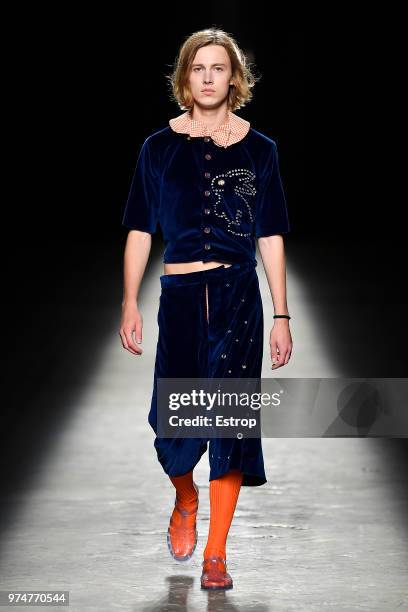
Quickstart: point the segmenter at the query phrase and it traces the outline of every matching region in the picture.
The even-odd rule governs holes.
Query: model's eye
[[[193,71],[196,71],[201,70],[201,67],[195,67],[194,66]],[[216,66],[216,70],[221,71],[223,71],[223,68],[220,66],[218,66],[217,68]]]

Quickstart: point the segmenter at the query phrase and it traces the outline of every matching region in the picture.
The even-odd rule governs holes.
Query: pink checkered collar
[[[208,130],[206,126],[203,122],[192,119],[190,109],[182,114],[169,120],[169,124],[173,131],[181,133],[186,133],[193,137],[201,137],[208,136],[212,138],[214,143],[225,148],[243,139],[250,129],[250,122],[242,118],[228,110],[228,121],[212,130]]]

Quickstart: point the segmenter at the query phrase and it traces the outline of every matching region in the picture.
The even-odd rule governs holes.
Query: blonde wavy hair
[[[170,97],[183,110],[189,110],[193,107],[194,101],[188,82],[191,67],[195,56],[199,48],[212,44],[223,46],[226,50],[231,61],[232,75],[235,84],[230,86],[228,98],[228,109],[233,111],[246,105],[253,97],[252,89],[257,81],[262,77],[253,74],[253,65],[231,35],[220,29],[213,27],[195,32],[186,38],[179,51],[173,66],[172,73],[166,76],[170,83],[171,92]]]

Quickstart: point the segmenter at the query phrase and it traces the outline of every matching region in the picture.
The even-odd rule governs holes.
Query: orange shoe
[[[205,559],[202,563],[201,588],[206,589],[228,589],[233,588],[233,581],[229,573],[227,573],[227,569],[226,560],[218,556],[212,556]]]
[[[181,524],[179,525],[175,525],[172,514],[170,520],[167,535],[167,543],[170,553],[175,560],[181,562],[189,560],[192,556],[196,548],[198,536],[196,526],[196,519],[192,527],[186,527]],[[179,507],[176,498],[175,507],[182,517],[197,515],[198,505],[199,486],[194,483],[193,484],[197,492],[197,503],[193,511],[188,511]]]

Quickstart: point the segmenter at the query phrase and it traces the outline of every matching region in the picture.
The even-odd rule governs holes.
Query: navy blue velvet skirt
[[[160,303],[157,318],[159,328],[151,405],[148,420],[156,435],[154,443],[158,459],[167,475],[172,476],[184,475],[195,467],[204,453],[209,449],[210,481],[223,475],[233,468],[243,472],[242,486],[258,486],[267,482],[264,466],[261,438],[161,438],[157,437],[157,378],[201,378],[206,377],[261,378],[264,324],[262,303],[255,263],[249,262],[189,273],[164,275],[160,277],[161,287]]]

